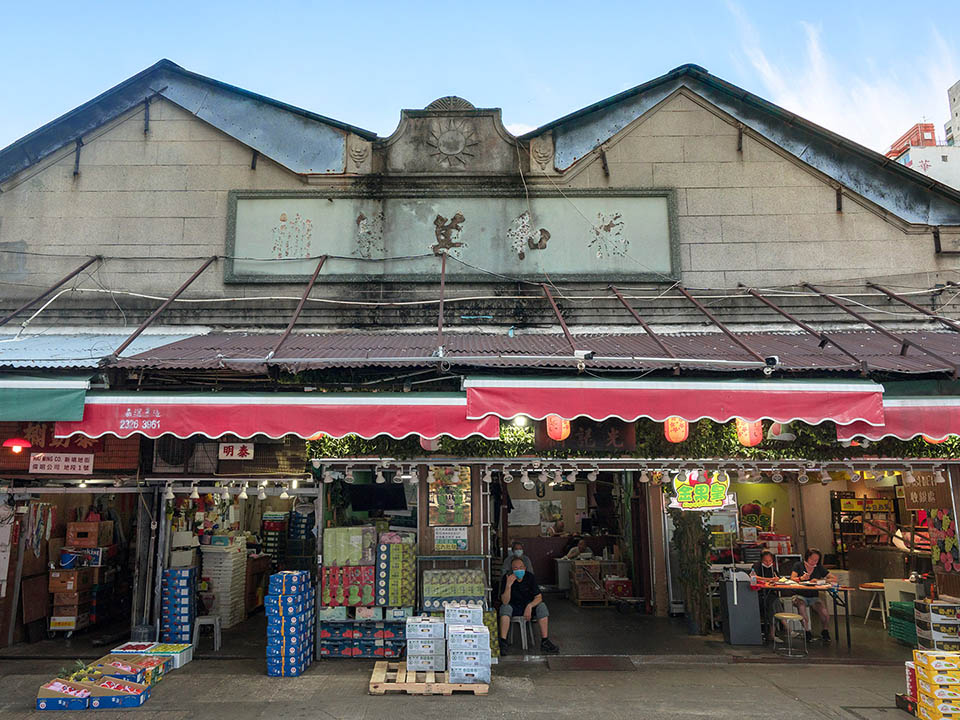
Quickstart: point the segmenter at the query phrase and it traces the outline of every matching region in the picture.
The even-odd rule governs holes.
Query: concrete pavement
[[[59,712],[55,717],[97,720],[122,713],[146,720],[183,720],[202,717],[206,720],[348,719],[445,720],[458,717],[513,718],[544,720],[596,718],[600,720],[690,718],[806,720],[825,718],[836,720],[905,720],[908,716],[894,707],[894,694],[904,686],[903,667],[824,664],[674,664],[638,663],[632,672],[557,672],[540,663],[506,663],[494,669],[494,683],[488,696],[427,697],[399,695],[369,696],[367,690],[372,661],[319,661],[301,678],[267,678],[260,660],[198,660],[166,677],[143,708],[124,711]],[[34,706],[36,688],[53,675],[63,662],[52,660],[5,660],[0,661],[0,716],[5,720],[36,717]]]

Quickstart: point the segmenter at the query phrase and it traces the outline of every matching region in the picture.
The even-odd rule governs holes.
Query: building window
[[[929,132],[924,132],[923,135],[924,139],[928,140],[932,138],[932,134]]]

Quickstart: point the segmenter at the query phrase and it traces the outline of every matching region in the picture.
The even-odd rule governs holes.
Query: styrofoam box
[[[483,649],[469,650],[456,650],[452,649],[448,651],[448,659],[450,667],[467,667],[490,666],[492,658],[491,651],[488,647]]]
[[[408,670],[421,671],[443,671],[446,667],[446,658],[444,654],[432,655],[412,655],[408,652],[406,660],[406,667]]]
[[[452,625],[447,627],[447,635],[448,645],[451,650],[473,650],[486,648],[490,647],[489,629],[482,625],[475,626],[457,625]]]
[[[449,683],[473,684],[480,683],[490,683],[491,679],[491,670],[489,666],[475,666],[477,667],[449,668],[447,675]]]
[[[471,625],[476,626],[483,625],[483,608],[478,606],[448,606],[444,608],[444,621],[448,626],[455,625]]]
[[[442,638],[431,638],[427,639],[407,639],[407,651],[408,655],[425,655],[444,654],[446,641]]]
[[[412,617],[406,619],[406,635],[407,639],[415,639],[444,638],[446,626],[441,618],[418,616]]]

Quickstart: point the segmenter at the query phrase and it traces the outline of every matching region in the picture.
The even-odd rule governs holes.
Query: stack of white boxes
[[[444,608],[447,642],[447,678],[449,683],[491,683],[491,666],[490,631],[483,623],[483,607],[478,605],[449,605]]]
[[[222,628],[228,628],[243,621],[245,617],[246,548],[244,543],[233,543],[227,546],[209,545],[201,546],[202,556],[202,579],[208,581],[206,592],[212,593],[215,598],[209,614],[219,616]]]
[[[446,663],[445,623],[442,619],[435,617],[418,616],[406,618],[406,634],[407,654],[406,667],[408,671],[445,671]]]

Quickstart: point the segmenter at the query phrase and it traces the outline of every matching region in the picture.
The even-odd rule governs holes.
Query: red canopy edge
[[[860,437],[875,441],[888,437],[893,437],[903,440],[910,440],[920,436],[926,436],[935,440],[941,440],[952,435],[960,435],[960,397],[925,396],[921,397],[884,398],[884,424],[878,427],[856,422],[837,428],[837,436],[839,440],[845,441]]]
[[[499,439],[499,420],[494,417],[472,420],[465,417],[466,401],[464,395],[392,395],[372,393],[345,395],[242,394],[226,393],[195,395],[123,393],[114,395],[87,396],[82,421],[56,422],[55,435],[59,437],[82,435],[94,438],[109,434],[123,438],[138,434],[152,438],[168,435],[185,438],[198,434],[214,439],[228,435],[247,438],[262,434],[272,438],[294,435],[306,439],[321,433],[338,438],[353,434],[368,439],[385,434],[395,439],[418,436],[429,439],[445,436],[461,439],[476,435],[489,439]]]
[[[692,421],[706,418],[719,422],[740,418],[750,421],[765,419],[781,422],[801,421],[810,424],[832,421],[839,424],[859,422],[869,426],[882,426],[884,419],[882,396],[883,386],[872,382],[762,381],[738,381],[720,380],[686,381],[658,380],[646,381],[486,379],[477,378],[465,380],[468,419],[479,419],[492,416],[507,420],[522,415],[541,420],[552,413],[568,419],[584,417],[599,421],[614,417],[628,422],[643,418],[661,422],[674,415]]]

